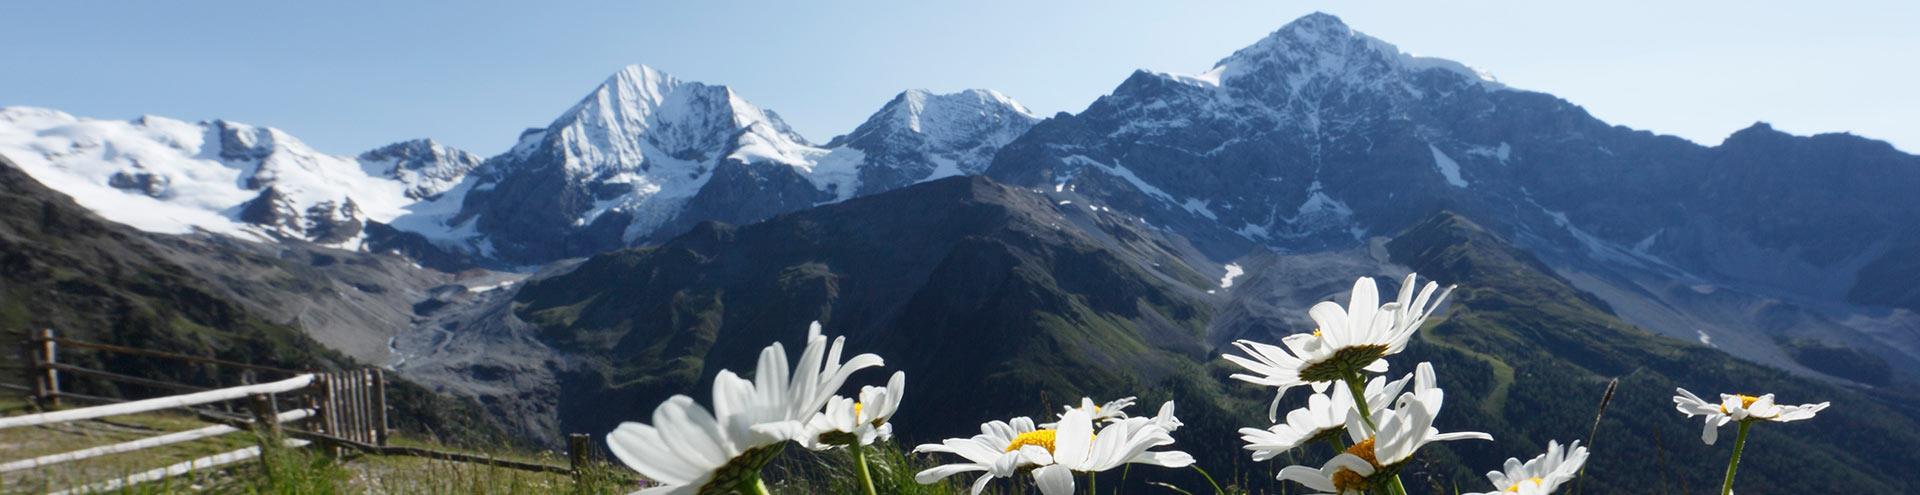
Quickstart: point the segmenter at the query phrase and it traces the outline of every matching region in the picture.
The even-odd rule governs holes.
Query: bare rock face
[[[482,163],[482,159],[477,155],[443,145],[431,139],[417,139],[392,144],[362,153],[358,159],[369,174],[395,179],[408,185],[406,196],[415,199],[431,198],[451,189]]]
[[[168,196],[171,180],[166,176],[147,171],[137,170],[122,170],[114,173],[109,179],[108,184],[112,187],[125,190],[131,190],[150,197],[161,198]]]
[[[352,200],[348,198],[338,203],[332,202],[321,202],[309,207],[306,212],[304,227],[306,237],[319,244],[339,244],[358,237],[364,229],[366,222]]]

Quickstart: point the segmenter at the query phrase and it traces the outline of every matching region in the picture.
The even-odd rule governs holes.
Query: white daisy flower
[[[1757,396],[1730,394],[1722,394],[1719,403],[1705,401],[1683,388],[1676,388],[1678,394],[1673,398],[1678,411],[1690,416],[1704,416],[1705,423],[1702,439],[1709,446],[1716,442],[1719,428],[1731,422],[1764,421],[1771,422],[1789,422],[1809,419],[1829,406],[1829,402],[1788,406],[1776,404],[1773,394]]]
[[[971,494],[979,495],[993,478],[1012,478],[1020,469],[1035,466],[1043,461],[1050,465],[1056,434],[1055,430],[1037,428],[1030,418],[1020,417],[1008,422],[996,420],[981,424],[982,433],[969,438],[950,438],[938,444],[923,444],[913,449],[917,453],[939,452],[957,455],[963,458],[966,462],[936,466],[915,474],[916,483],[927,484],[961,473],[983,472],[972,484]]]
[[[1524,463],[1515,458],[1509,458],[1505,463],[1502,471],[1493,471],[1486,474],[1494,487],[1504,487],[1498,491],[1470,494],[1468,495],[1549,495],[1560,486],[1576,477],[1588,454],[1587,450],[1576,441],[1564,448],[1555,441],[1550,441],[1547,452]]]
[[[1143,464],[1182,469],[1193,464],[1194,459],[1186,453],[1178,451],[1152,451],[1148,449],[1175,443],[1166,430],[1149,418],[1133,418],[1116,421],[1095,432],[1092,418],[1087,412],[1076,409],[1068,412],[1061,420],[1053,443],[1043,452],[1049,456],[1036,459],[1040,467],[1033,471],[1034,480],[1044,495],[1071,495],[1075,489],[1073,472],[1102,472],[1127,464]],[[1023,455],[1040,456],[1040,449],[1023,450]]]
[[[779,444],[753,445],[739,443],[730,438],[714,415],[685,395],[676,395],[659,405],[653,414],[653,426],[631,422],[623,423],[606,437],[609,449],[619,460],[659,486],[641,490],[638,495],[689,495],[711,491],[749,491],[746,485],[756,482],[760,468],[780,451]]]
[[[1267,461],[1283,453],[1315,441],[1342,434],[1354,407],[1350,392],[1343,388],[1335,388],[1330,393],[1315,393],[1308,397],[1308,403],[1305,407],[1294,409],[1287,414],[1284,423],[1276,424],[1267,429],[1243,428],[1239,430],[1246,445],[1244,449],[1251,450],[1253,461]]]
[[[751,439],[757,445],[789,440],[804,441],[807,433],[806,423],[823,408],[855,370],[883,365],[883,361],[878,355],[862,354],[840,363],[845,337],[836,337],[829,343],[817,321],[810,326],[806,345],[797,364],[789,369],[785,349],[778,341],[762,350],[752,382],[739,377],[729,370],[722,370],[715,379],[714,410],[716,416],[723,419],[734,418],[726,425],[735,439]]]
[[[1063,411],[1057,418],[1064,418],[1069,411],[1080,410],[1086,412],[1097,423],[1109,422],[1127,418],[1126,408],[1136,403],[1136,398],[1131,396],[1118,399],[1102,404],[1096,404],[1091,398],[1083,397],[1080,406],[1063,406]],[[1040,426],[1050,428],[1054,427],[1058,423],[1048,423]]]
[[[1453,290],[1451,285],[1434,297],[1439,285],[1430,281],[1416,294],[1413,287],[1417,277],[1410,273],[1404,280],[1397,300],[1381,305],[1374,280],[1363,276],[1355,281],[1347,308],[1326,300],[1309,309],[1309,315],[1320,328],[1310,334],[1294,334],[1281,339],[1285,348],[1247,340],[1233,342],[1248,356],[1224,355],[1228,359],[1253,373],[1231,375],[1237,379],[1278,389],[1269,420],[1277,420],[1277,403],[1288,389],[1309,384],[1317,391],[1324,391],[1330,383],[1366,372],[1383,373],[1387,371],[1385,357],[1402,351],[1413,334]]]
[[[1169,433],[1175,432],[1185,424],[1174,415],[1175,407],[1173,401],[1166,401],[1161,407],[1155,416],[1148,419],[1151,423],[1162,428]]]
[[[1363,391],[1370,412],[1377,412],[1389,408],[1401,394],[1407,384],[1413,381],[1423,372],[1427,375],[1426,379],[1430,385],[1434,380],[1432,366],[1428,363],[1423,363],[1416,367],[1416,372],[1407,374],[1396,380],[1389,380],[1385,377],[1375,377],[1369,380]]]
[[[1289,466],[1281,471],[1279,478],[1297,482],[1316,490],[1334,493],[1356,493],[1366,490],[1375,483],[1394,475],[1422,447],[1432,442],[1470,439],[1491,440],[1491,435],[1478,432],[1441,433],[1431,425],[1443,406],[1444,392],[1436,386],[1431,364],[1422,363],[1415,372],[1414,391],[1401,394],[1394,409],[1381,410],[1376,417],[1377,433],[1370,432],[1357,415],[1350,417],[1346,428],[1353,445],[1319,468],[1304,466]]]
[[[904,372],[896,372],[890,379],[886,387],[867,386],[862,388],[858,401],[846,397],[836,396],[830,399],[824,412],[815,415],[808,424],[809,433],[802,444],[811,449],[820,450],[857,443],[862,446],[871,445],[876,441],[891,438],[892,426],[888,421],[898,410],[904,391]]]
[[[758,483],[759,470],[789,441],[804,441],[808,432],[804,424],[820,411],[853,371],[883,364],[878,355],[862,354],[840,363],[845,338],[835,338],[830,346],[816,321],[810,328],[806,345],[796,366],[789,369],[785,348],[778,342],[762,349],[752,382],[724,369],[715,378],[712,394],[714,408],[711,413],[684,395],[676,395],[656,408],[652,426],[628,421],[607,436],[608,449],[625,464],[663,486],[643,490],[642,494],[681,494],[740,489],[743,483]]]
[[[1285,417],[1286,421],[1266,429],[1246,428],[1239,430],[1254,461],[1267,461],[1284,452],[1343,433],[1355,406],[1349,388],[1333,388],[1330,393],[1315,393],[1309,397],[1307,406],[1289,411]],[[1391,405],[1415,374],[1409,374],[1391,382],[1384,377],[1376,377],[1369,381],[1364,390],[1370,412],[1377,414]]]

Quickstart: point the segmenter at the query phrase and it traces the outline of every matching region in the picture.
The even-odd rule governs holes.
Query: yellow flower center
[[[1524,483],[1530,482],[1537,486],[1544,482],[1543,478],[1535,477],[1527,480],[1523,480],[1520,482],[1516,482],[1504,490],[1505,492],[1518,493]]]
[[[863,410],[864,404],[860,402],[856,402],[853,406],[853,411],[855,415],[856,419],[863,417]]]
[[[1321,329],[1317,328],[1311,333],[1316,337],[1320,337],[1324,335]]]
[[[1365,490],[1369,485],[1367,477],[1346,468],[1342,468],[1334,474],[1333,479],[1336,488],[1343,492],[1351,490]],[[1345,453],[1354,455],[1366,461],[1377,470],[1381,468],[1376,457],[1374,447],[1376,442],[1372,437],[1348,448]]]
[[[1042,429],[1018,434],[1005,449],[1006,452],[1014,452],[1025,446],[1037,446],[1043,448],[1051,454],[1054,450],[1056,431],[1052,429]]]
[[[1742,408],[1750,408],[1754,402],[1758,400],[1758,397],[1740,394],[1736,396],[1740,399]],[[1730,413],[1724,404],[1720,407],[1723,414],[1728,414]]]

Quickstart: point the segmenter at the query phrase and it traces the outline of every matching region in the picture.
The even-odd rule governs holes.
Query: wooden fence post
[[[325,389],[317,382],[303,391],[303,407],[314,412],[306,420],[307,430],[324,435],[333,435],[334,433],[328,429],[325,419],[325,403],[316,395],[316,391]],[[338,460],[342,453],[338,445],[331,442],[317,442],[318,447],[326,457]]]
[[[340,437],[339,427],[334,418],[338,414],[333,392],[331,373],[316,373],[316,379],[314,385],[317,391],[321,405],[320,414],[317,421],[325,430],[328,435]]]
[[[273,398],[270,394],[255,394],[249,396],[249,405],[253,418],[254,428],[257,435],[260,452],[259,456],[264,476],[272,483],[273,473],[271,455],[278,446],[281,431]]]
[[[41,330],[41,347],[43,354],[36,364],[44,368],[44,387],[41,392],[45,405],[49,408],[58,408],[60,404],[60,387],[58,371],[54,366],[57,362],[57,346],[54,329],[46,328]]]
[[[366,418],[365,395],[366,382],[363,370],[352,370],[347,372],[349,385],[350,408],[349,417],[351,418],[353,431],[349,438],[362,443],[371,443],[369,438]]]
[[[27,332],[27,338],[22,341],[21,346],[17,349],[22,367],[21,371],[24,382],[29,388],[27,400],[30,404],[39,405],[44,389],[41,374],[38,363],[38,346],[31,332]]]
[[[589,450],[591,446],[591,438],[588,434],[575,433],[569,435],[568,450],[571,474],[576,483],[581,483],[585,476],[590,461]]]
[[[374,421],[376,446],[387,446],[390,430],[388,419],[386,388],[383,369],[373,368],[372,374]]]

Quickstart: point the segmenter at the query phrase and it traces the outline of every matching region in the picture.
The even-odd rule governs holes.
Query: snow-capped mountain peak
[[[1041,118],[1010,97],[993,90],[973,89],[947,94],[936,94],[921,88],[900,93],[853,131],[834,140],[828,147],[859,150],[866,155],[867,170],[862,173],[862,195],[916,182],[964,174],[977,174],[983,172],[998,149],[1024,133]]]
[[[277,129],[221,120],[193,123],[151,116],[128,121],[82,119],[47,109],[0,108],[0,149],[31,174],[109,218],[147,230],[172,233],[206,230],[265,240],[296,239],[348,248],[405,251],[423,260],[534,263],[614,249],[677,234],[704,220],[740,223],[952,175],[982,173],[997,151],[1033,126],[1040,118],[1008,96],[988,89],[945,94],[916,89],[900,93],[853,132],[825,146],[814,146],[785,123],[778,113],[758,106],[727,86],[683,80],[642,64],[616,70],[544,127],[524,131],[509,152],[485,160],[426,138],[399,142],[351,156],[328,155]]]
[[[971,89],[949,94],[936,94],[924,89],[911,89],[901,93],[877,114],[895,119],[913,132],[925,134],[944,135],[954,126],[968,124],[972,121],[981,119],[1020,118],[1027,120],[1037,120],[1038,116],[1016,101],[997,91],[981,89]]]
[[[632,65],[617,71],[551,124],[543,137],[554,140],[570,172],[632,171],[646,164],[650,155],[696,162],[712,159],[732,147],[735,135],[757,124],[763,124],[781,139],[803,145],[807,142],[791,130],[779,117],[750,103],[725,86],[683,81],[645,65]]]
[[[472,188],[457,219],[478,218],[475,228],[507,257],[540,260],[581,255],[679,233],[701,221],[752,222],[777,214],[941,177],[983,171],[994,152],[1039,121],[1028,109],[1002,94],[982,89],[942,95],[920,90],[902,92],[855,131],[820,148],[792,130],[776,112],[756,106],[726,86],[682,80],[641,64],[618,70],[545,129],[524,132],[516,148],[491,162],[486,177]]]
[[[1289,23],[1261,40],[1222,59],[1209,71],[1193,78],[1197,80],[1228,84],[1243,77],[1280,79],[1286,87],[1301,88],[1316,80],[1337,79],[1350,85],[1367,82],[1382,83],[1392,79],[1405,79],[1411,74],[1437,69],[1458,75],[1464,80],[1492,89],[1505,89],[1491,74],[1452,60],[1419,56],[1400,50],[1397,46],[1353,29],[1336,16],[1323,13],[1313,13]]]

